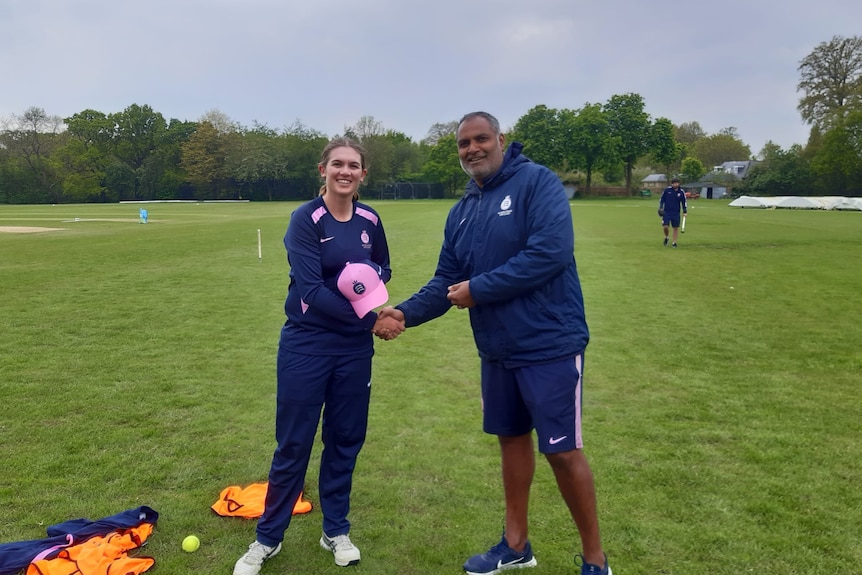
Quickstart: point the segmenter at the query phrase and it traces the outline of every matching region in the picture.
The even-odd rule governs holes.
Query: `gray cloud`
[[[856,0],[787,1],[780,4],[759,0],[700,3],[679,0],[586,2],[582,0],[492,0],[413,2],[406,0],[331,0],[323,4],[309,0],[151,0],[145,3],[110,0],[5,0],[0,6],[0,74],[0,117],[19,114],[31,106],[43,107],[48,114],[66,116],[90,108],[111,114],[134,103],[149,105],[166,117],[193,121],[214,108],[247,127],[256,121],[278,129],[298,120],[331,136],[366,115],[419,140],[435,122],[451,121],[472,110],[485,109],[510,126],[534,105],[576,109],[587,103],[602,103],[615,94],[635,92],[644,97],[649,114],[678,123],[696,121],[710,134],[732,125],[756,153],[770,139],[783,147],[806,142],[808,130],[796,110],[799,60],[834,35],[853,36],[862,17],[862,4]]]

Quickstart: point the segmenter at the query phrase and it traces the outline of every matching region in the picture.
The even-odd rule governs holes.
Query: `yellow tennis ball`
[[[182,545],[182,549],[187,552],[194,552],[198,549],[200,545],[200,541],[198,537],[194,535],[189,535],[183,540]]]

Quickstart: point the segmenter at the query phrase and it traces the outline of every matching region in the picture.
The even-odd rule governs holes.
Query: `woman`
[[[324,445],[319,470],[319,494],[324,526],[319,545],[333,552],[337,566],[357,565],[361,551],[350,541],[348,516],[353,469],[366,435],[371,379],[374,332],[387,340],[403,331],[403,326],[393,319],[380,319],[371,309],[384,303],[388,297],[384,283],[391,278],[388,248],[380,218],[372,208],[359,202],[358,188],[367,174],[365,152],[359,144],[346,138],[336,138],[324,148],[318,168],[324,182],[318,197],[294,211],[284,239],[290,266],[290,280],[285,305],[286,321],[281,332],[277,361],[276,447],[269,475],[265,509],[256,527],[256,539],[235,565],[234,575],[256,575],[265,561],[277,554],[292,516],[293,507],[302,490],[318,423],[323,410],[322,437]]]

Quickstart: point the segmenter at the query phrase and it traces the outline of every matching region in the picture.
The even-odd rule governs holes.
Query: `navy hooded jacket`
[[[574,236],[570,206],[561,182],[553,172],[521,155],[522,145],[514,141],[506,151],[500,170],[480,187],[471,179],[462,198],[451,208],[445,226],[444,239],[434,277],[417,294],[395,307],[404,312],[407,327],[412,327],[440,316],[451,307],[447,296],[449,286],[470,279],[470,292],[476,305],[469,311],[475,341],[481,358],[511,367],[546,362],[573,356],[585,350],[589,339],[581,288],[574,257]]]

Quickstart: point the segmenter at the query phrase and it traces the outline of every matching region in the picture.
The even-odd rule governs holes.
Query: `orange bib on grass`
[[[245,488],[237,486],[229,486],[221,491],[219,499],[210,507],[218,514],[224,516],[233,516],[247,518],[259,518],[263,513],[265,505],[265,499],[268,486],[268,482],[252,484]],[[307,513],[312,510],[311,502],[303,500],[303,492],[301,492],[294,506],[293,515]]]
[[[115,531],[103,536],[92,537],[82,543],[65,548],[55,558],[39,560],[28,565],[26,575],[138,575],[149,570],[156,563],[152,557],[128,557],[128,552],[141,546],[153,531],[153,524],[144,523],[137,527]]]

